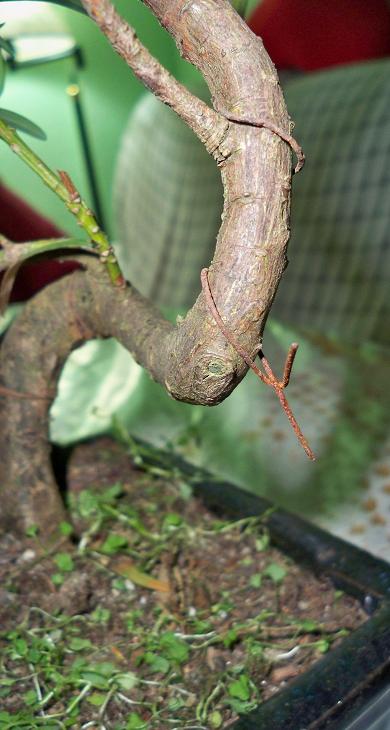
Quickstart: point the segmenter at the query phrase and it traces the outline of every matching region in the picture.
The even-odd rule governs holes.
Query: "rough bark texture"
[[[287,143],[267,128],[252,125],[267,123],[289,136],[290,122],[274,66],[265,51],[261,40],[252,33],[226,0],[144,0],[174,38],[182,55],[202,72],[211,90],[215,114],[214,134],[210,136],[210,119],[206,117],[203,126],[208,135],[207,146],[221,169],[225,203],[214,257],[209,272],[209,281],[218,310],[246,351],[253,356],[259,350],[264,325],[286,263],[286,247],[288,243],[291,176],[291,155]],[[193,307],[178,327],[165,380],[166,389],[176,398],[212,405],[226,397],[245,374],[247,367],[218,329],[201,294]],[[184,94],[185,120],[189,123],[189,91],[179,92],[177,82],[165,73],[151,75],[148,67],[139,63],[139,54],[125,43],[130,31],[105,0],[83,0],[84,6],[137,75],[165,102],[181,113],[176,100]],[[193,99],[193,128],[200,137],[202,125],[197,99]]]
[[[159,338],[173,329],[131,286],[123,290],[115,290],[97,259],[81,259],[88,268],[86,272],[79,271],[51,285],[30,301],[16,323],[8,332],[2,344],[0,378],[1,384],[22,394],[29,393],[31,398],[10,397],[0,393],[0,414],[2,426],[0,437],[0,467],[1,521],[6,528],[23,532],[29,524],[37,523],[46,539],[55,534],[60,520],[66,517],[52,471],[49,455],[48,428],[48,410],[55,395],[58,376],[70,352],[80,344],[92,337],[116,336],[158,380],[160,376],[159,361],[155,356],[159,346]]]
[[[149,65],[143,66],[139,50],[134,51],[132,36],[127,61],[135,70],[163,100],[179,112],[203,140],[220,168],[226,197],[214,258],[209,269],[209,281],[218,311],[243,348],[254,358],[260,346],[264,325],[286,263],[286,248],[289,236],[291,153],[285,140],[260,124],[267,123],[289,136],[290,124],[275,70],[262,45],[225,0],[145,0],[173,37],[183,55],[201,70],[211,90],[215,112],[204,110],[194,101],[192,122],[187,91],[180,102],[177,81],[172,84],[169,75],[150,74]],[[5,337],[0,366],[1,386],[53,399],[58,374],[71,349],[92,337],[115,336],[173,397],[187,402],[213,405],[225,399],[247,372],[247,365],[220,332],[201,293],[184,320],[174,328],[130,286],[122,292],[114,289],[100,264],[89,259],[86,273],[78,272],[37,295]],[[54,532],[63,512],[49,464],[47,441],[47,412],[50,401],[19,399],[1,396],[0,405],[2,421],[0,483],[3,519],[23,530],[31,521],[42,525],[46,532]],[[87,0],[83,3],[117,49],[126,57],[125,30],[119,17],[104,0]]]

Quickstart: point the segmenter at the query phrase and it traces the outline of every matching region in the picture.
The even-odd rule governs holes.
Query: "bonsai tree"
[[[0,121],[0,137],[61,198],[87,235],[84,241],[67,240],[44,241],[15,245],[2,238],[1,267],[7,270],[1,290],[4,304],[17,268],[25,257],[61,248],[60,256],[69,255],[80,264],[79,270],[44,289],[30,301],[5,336],[0,356],[1,461],[0,465],[1,521],[10,529],[24,532],[33,523],[39,526],[48,541],[56,538],[58,525],[64,518],[64,509],[51,468],[48,435],[48,409],[55,396],[57,379],[70,352],[88,339],[115,337],[174,399],[210,406],[225,400],[251,367],[263,381],[274,389],[303,447],[312,459],[312,453],[296,423],[284,395],[297,345],[291,345],[282,380],[278,380],[261,350],[264,327],[286,264],[292,171],[291,148],[297,155],[296,173],[303,165],[303,154],[291,134],[292,128],[276,73],[260,39],[252,33],[227,0],[193,0],[189,3],[158,0],[144,0],[175,41],[182,55],[199,69],[210,87],[213,109],[197,98],[169,74],[139,41],[131,27],[118,14],[108,0],[81,0],[84,8],[136,75],[162,102],[170,106],[202,141],[221,171],[224,190],[224,208],[213,260],[201,273],[202,291],[185,318],[172,325],[123,278],[108,239],[65,172],[53,173],[17,135],[12,118],[3,115]],[[259,354],[263,370],[253,363]],[[82,254],[65,250],[84,247]]]

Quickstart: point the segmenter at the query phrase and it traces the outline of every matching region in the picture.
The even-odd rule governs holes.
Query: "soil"
[[[218,518],[193,496],[187,479],[177,471],[170,475],[158,469],[142,470],[141,458],[130,445],[126,448],[106,438],[75,448],[70,462],[68,480],[73,523],[63,523],[64,542],[48,554],[42,548],[42,537],[32,528],[23,543],[10,535],[0,535],[0,728],[83,728],[115,730],[228,728],[240,714],[245,714],[285,686],[366,619],[358,602],[294,563],[269,544],[265,515],[231,523]]]

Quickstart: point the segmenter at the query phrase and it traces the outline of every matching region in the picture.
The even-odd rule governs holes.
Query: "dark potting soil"
[[[123,730],[158,729],[197,730],[227,727],[238,717],[273,695],[338,643],[367,618],[356,601],[293,562],[269,544],[266,514],[234,522],[220,520],[192,495],[187,479],[176,470],[171,475],[157,468],[144,471],[129,457],[124,447],[106,438],[77,447],[71,459],[68,479],[73,521],[62,525],[64,541],[48,555],[42,555],[41,535],[32,528],[23,543],[8,535],[0,535],[0,728],[81,728]]]

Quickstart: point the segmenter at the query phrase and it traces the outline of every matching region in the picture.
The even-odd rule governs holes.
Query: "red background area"
[[[43,238],[53,238],[64,237],[63,233],[53,224],[40,215],[17,196],[0,184],[0,232],[7,238],[15,242],[22,242],[36,240]],[[29,298],[47,284],[78,268],[78,264],[70,261],[61,263],[55,260],[39,261],[31,261],[22,266],[18,273],[11,297],[11,301],[23,301]]]
[[[335,65],[351,63],[390,55],[390,8],[385,0],[264,0],[249,19],[249,25],[254,32],[262,37],[265,46],[277,68],[292,68],[304,71],[311,71]]]

